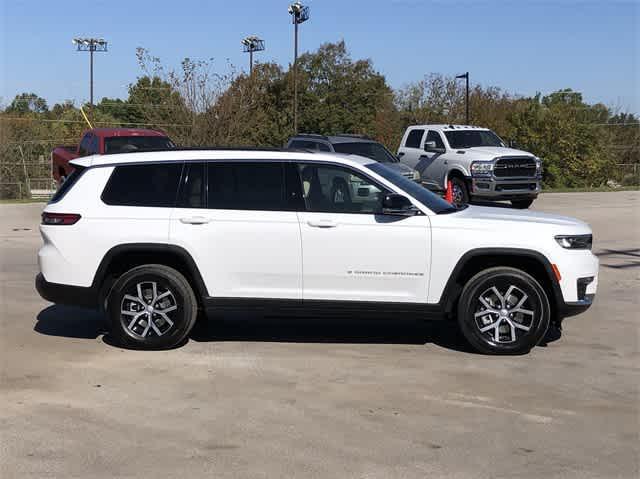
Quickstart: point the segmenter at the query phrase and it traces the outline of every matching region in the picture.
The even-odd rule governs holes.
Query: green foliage
[[[293,133],[293,71],[274,63],[257,63],[252,74],[238,73],[232,65],[227,65],[228,73],[217,72],[213,60],[195,61],[185,57],[178,69],[166,70],[158,59],[140,47],[136,53],[142,74],[129,88],[127,99],[104,98],[95,107],[83,106],[94,126],[127,126],[157,128],[165,131],[180,145],[243,146],[282,146]],[[491,128],[506,140],[511,140],[544,160],[544,181],[546,187],[599,187],[611,179],[626,185],[640,183],[640,129],[637,115],[613,111],[602,105],[585,103],[580,93],[567,89],[544,96],[540,94],[527,98],[516,96],[498,88],[473,85],[470,92],[470,123]],[[374,137],[395,151],[406,126],[413,124],[444,123],[465,123],[465,84],[451,76],[431,74],[394,92],[369,59],[352,60],[344,42],[323,44],[317,51],[301,54],[298,65],[299,131],[310,133],[363,133]],[[76,143],[87,126],[79,109],[71,102],[56,104],[49,110],[46,101],[33,93],[21,93],[0,115],[0,183],[16,191],[23,191],[27,178],[49,178],[48,155],[55,145]],[[24,160],[25,168],[18,168]]]
[[[376,135],[378,129],[385,129],[379,124],[382,119],[377,117],[378,112],[394,116],[393,93],[382,75],[375,71],[370,59],[353,61],[347,51],[345,43],[342,41],[334,44],[330,43],[322,44],[317,52],[304,54],[299,59],[299,91],[300,131],[328,134],[337,133],[360,133]]]
[[[48,109],[46,100],[38,96],[34,93],[23,93],[16,96],[10,105],[5,109],[5,113],[22,114],[31,112],[36,113],[46,113]]]

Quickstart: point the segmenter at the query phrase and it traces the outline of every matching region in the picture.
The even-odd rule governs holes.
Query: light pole
[[[308,20],[310,15],[309,12],[309,7],[303,6],[301,2],[297,1],[288,7],[288,11],[292,18],[294,26],[294,68],[293,72],[294,82],[294,104],[293,108],[294,118],[294,134],[297,134],[298,130],[297,107],[297,67],[298,45],[298,25]]]
[[[466,95],[465,99],[466,115],[466,123],[468,126],[470,122],[469,111],[469,72],[464,73],[466,74],[462,74],[455,77],[456,79],[460,79],[464,78],[466,81]]]
[[[93,52],[107,52],[107,43],[104,39],[88,38],[73,38],[72,43],[77,46],[77,51],[90,51],[90,105],[93,105]]]
[[[257,51],[261,51],[265,50],[265,46],[264,42],[265,41],[254,35],[252,36],[247,36],[242,40],[243,50],[245,53],[249,52],[250,62],[250,76],[252,75],[253,63],[253,53]]]

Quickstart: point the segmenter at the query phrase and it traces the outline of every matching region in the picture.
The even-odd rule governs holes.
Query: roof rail
[[[299,133],[297,134],[292,136],[291,138],[296,138],[300,137],[305,138],[314,138],[319,139],[328,140],[328,137],[324,135],[311,133]]]

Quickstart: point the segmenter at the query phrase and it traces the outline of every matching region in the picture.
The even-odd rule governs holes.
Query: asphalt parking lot
[[[599,289],[595,305],[585,314],[566,320],[562,337],[550,337],[547,344],[521,357],[487,357],[470,353],[448,324],[407,321],[329,321],[232,317],[199,325],[186,346],[170,351],[146,352],[124,350],[112,345],[104,334],[104,320],[95,312],[49,305],[34,290],[40,204],[0,205],[0,477],[88,477],[333,478],[540,478],[638,478],[640,443],[640,333],[640,192],[544,194],[533,208],[588,220],[595,232],[594,249],[601,262]]]

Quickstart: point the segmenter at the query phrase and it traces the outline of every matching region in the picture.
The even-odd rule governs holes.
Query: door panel
[[[428,216],[403,217],[378,214],[381,210],[382,197],[387,191],[363,173],[337,165],[317,164],[300,164],[299,168],[306,211],[298,213],[302,238],[303,276],[303,299],[369,301],[425,302],[427,294],[428,268],[430,249]]]
[[[182,246],[190,252],[199,268],[208,291],[209,296],[220,297],[278,298],[301,299],[302,283],[302,257],[298,219],[295,212],[182,209],[175,208],[171,219],[170,236],[172,243]]]
[[[170,238],[173,243],[184,247],[193,255],[208,290],[208,295],[218,298],[273,298],[302,299],[302,257],[300,233],[297,214],[293,211],[280,211],[277,191],[278,181],[277,171],[282,171],[282,210],[286,209],[284,198],[284,171],[281,164],[259,164],[238,162],[228,163],[215,162],[202,169],[192,166],[196,170],[186,175],[178,207],[173,212],[170,225]],[[198,201],[198,195],[208,191],[208,202]],[[220,208],[198,207],[201,203],[208,206],[225,205]],[[208,188],[201,188],[201,181],[206,181]],[[236,205],[244,209],[231,209]],[[271,209],[264,212],[261,207]]]
[[[428,268],[430,249],[430,233],[427,216],[395,217],[385,215],[299,212],[303,249],[303,299],[326,299],[372,301],[426,302],[428,282]]]

